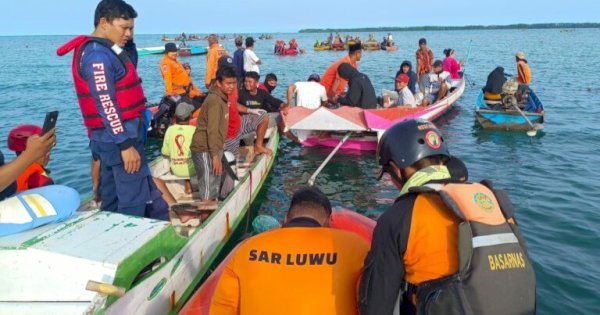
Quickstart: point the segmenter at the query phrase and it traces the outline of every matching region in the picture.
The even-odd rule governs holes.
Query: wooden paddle
[[[314,172],[310,178],[309,177],[308,184],[310,186],[314,186],[316,178],[325,166],[343,145],[353,132],[348,132],[341,140],[327,157],[321,164],[318,169]]]
[[[533,124],[521,110],[518,106],[517,104],[513,103],[513,106],[520,115],[524,118],[531,128],[531,130],[527,131],[527,135],[530,137],[535,137],[537,133],[537,129],[536,128]]]

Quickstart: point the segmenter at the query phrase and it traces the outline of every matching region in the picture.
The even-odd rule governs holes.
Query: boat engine
[[[511,79],[512,80],[508,80],[503,84],[502,89],[502,105],[503,103],[505,109],[510,109],[517,105],[518,105],[516,94],[518,90],[518,83]]]

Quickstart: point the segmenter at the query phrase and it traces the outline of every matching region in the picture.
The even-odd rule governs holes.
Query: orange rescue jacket
[[[252,314],[266,315],[271,314],[338,314],[342,315],[357,314],[357,303],[356,290],[365,257],[369,248],[366,241],[355,233],[320,227],[285,227],[258,235],[239,245],[234,256],[227,265],[219,281],[211,303],[210,314],[220,315],[237,314],[247,315]]]
[[[347,85],[347,81],[339,77],[337,73],[339,66],[343,63],[348,63],[352,65],[356,69],[358,69],[358,66],[356,62],[352,62],[349,55],[347,55],[330,66],[326,71],[322,77],[321,83],[325,88],[328,96],[335,96],[339,95],[343,92]],[[341,80],[336,90],[332,92],[332,86],[336,79]]]
[[[16,180],[17,186],[17,192],[21,192],[29,189],[36,188],[44,186],[53,184],[53,182],[42,165],[37,162],[33,162]]]
[[[186,94],[186,88],[191,84],[191,78],[190,78],[182,64],[177,61],[172,59],[166,55],[162,59],[160,63],[160,70],[164,80],[165,86],[165,92],[167,95],[182,94]]]
[[[220,46],[218,43],[213,43],[209,48],[207,55],[206,73],[205,80],[205,87],[209,87],[212,80],[216,78],[216,74],[218,67],[218,60],[220,57],[228,54],[226,49]]]

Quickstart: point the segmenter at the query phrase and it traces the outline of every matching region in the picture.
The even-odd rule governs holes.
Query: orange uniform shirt
[[[531,84],[531,74],[529,65],[525,62],[524,61],[520,61],[518,62],[517,63],[517,73],[518,71],[517,82],[520,84],[527,84],[527,85]]]
[[[339,95],[343,92],[347,85],[347,81],[339,77],[337,73],[338,68],[340,64],[345,63],[349,63],[356,69],[358,69],[358,66],[356,62],[352,62],[349,55],[346,55],[345,57],[339,60],[333,64],[328,68],[324,74],[321,79],[321,84],[326,88],[327,95],[331,95],[335,96]],[[332,87],[334,82],[336,78],[340,78],[340,83],[335,91],[332,91]]]
[[[335,314],[346,315],[357,314],[357,286],[365,257],[369,248],[368,244],[362,237],[350,232],[318,227],[288,227],[270,231],[256,236],[239,245],[234,256],[227,265],[217,285],[216,292],[211,302],[210,315],[251,314],[285,314],[289,315],[304,314]]]
[[[162,59],[160,63],[160,70],[164,80],[165,86],[165,92],[167,95],[180,94],[184,94],[186,88],[191,82],[191,78],[190,78],[182,64],[177,61],[172,59],[165,55]]]
[[[226,49],[222,47],[217,43],[213,43],[209,48],[207,55],[206,75],[205,78],[205,86],[208,88],[212,80],[216,78],[216,74],[218,67],[218,59],[222,56],[228,54]]]
[[[411,222],[407,249],[403,257],[405,268],[405,279],[411,283],[417,285],[423,282],[444,277],[456,273],[458,269],[458,231],[457,227],[460,222],[446,207],[439,196],[423,194],[416,198]]]

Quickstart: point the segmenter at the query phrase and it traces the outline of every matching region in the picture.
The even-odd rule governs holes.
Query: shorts
[[[201,200],[216,200],[219,196],[222,176],[218,176],[214,174],[213,169],[212,157],[209,152],[200,152],[192,151],[192,158],[198,180],[199,194]],[[222,156],[222,152],[219,152],[220,159]]]
[[[237,157],[239,153],[240,140],[245,136],[252,133],[256,131],[258,127],[263,120],[268,118],[267,114],[256,115],[250,114],[241,115],[241,126],[237,136],[231,139],[226,139],[224,146],[225,150],[233,153]]]
[[[429,102],[429,104],[433,104],[437,99],[439,94],[439,92],[435,92],[437,93],[433,93],[427,94],[427,96],[426,97]]]
[[[282,116],[280,112],[269,112],[267,114],[269,118],[269,123],[268,127],[270,128],[272,127],[276,127],[283,122]]]

